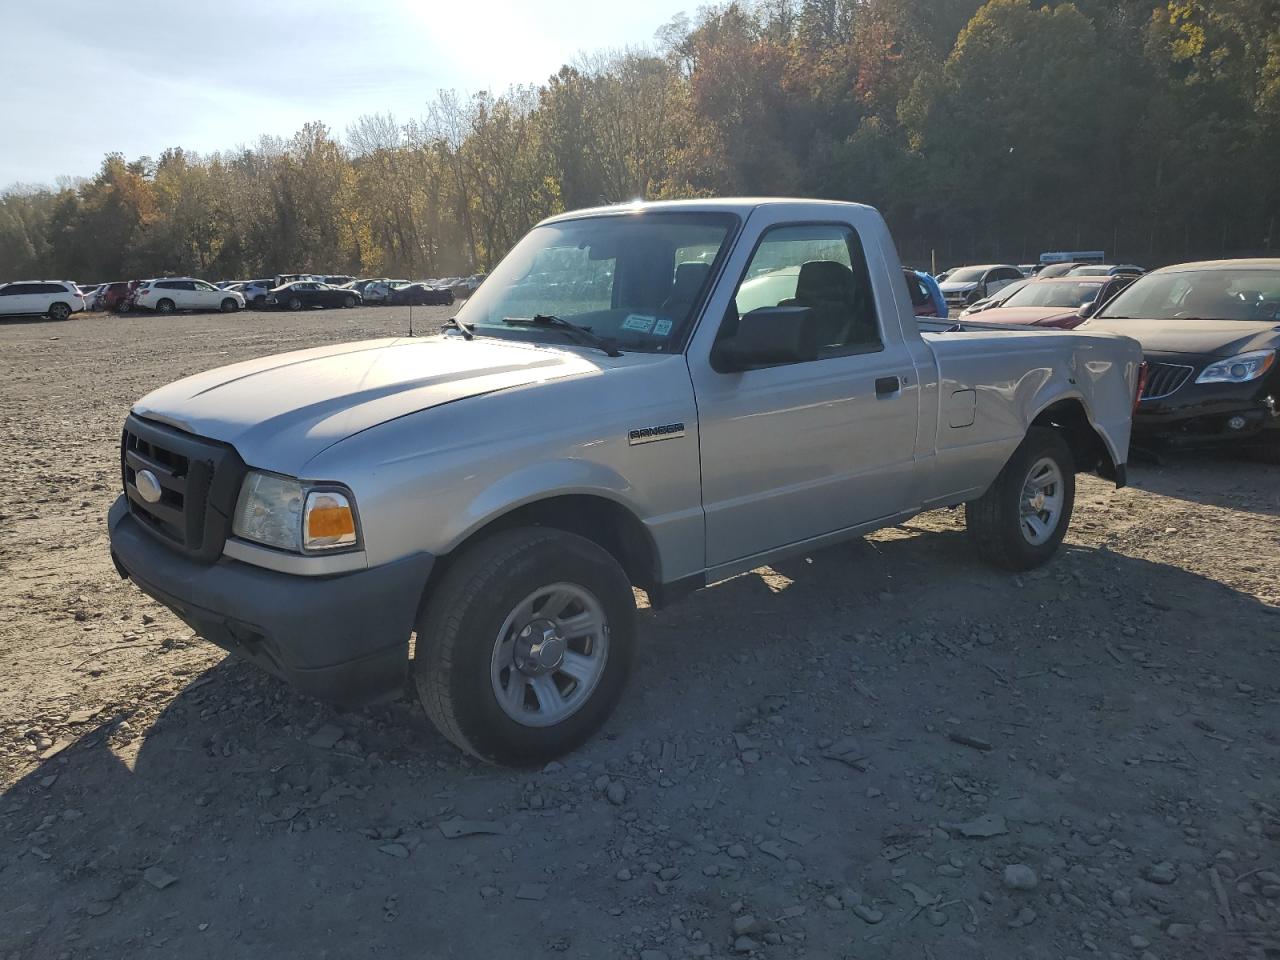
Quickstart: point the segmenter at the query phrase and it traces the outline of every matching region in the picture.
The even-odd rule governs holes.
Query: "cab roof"
[[[595,216],[650,212],[730,213],[744,218],[754,210],[762,206],[783,205],[803,206],[817,205],[864,210],[872,210],[868,205],[841,201],[795,197],[741,197],[734,198],[698,199],[663,201],[636,201],[570,211],[544,219],[542,224]]]

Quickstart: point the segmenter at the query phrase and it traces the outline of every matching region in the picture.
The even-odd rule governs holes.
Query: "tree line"
[[[1280,0],[1085,0],[1059,4],[1022,0],[762,0],[708,7],[665,24],[650,47],[579,56],[541,84],[465,96],[443,90],[409,123],[378,113],[359,118],[341,137],[316,122],[287,138],[266,136],[251,147],[200,155],[175,147],[154,158],[110,154],[92,179],[60,179],[55,187],[15,185],[0,193],[0,278],[55,277],[92,281],[175,274],[229,279],[308,269],[417,278],[489,269],[530,226],[556,211],[632,200],[727,195],[812,196],[872,203],[885,212],[905,258],[917,264],[1033,259],[1043,249],[1105,249],[1112,257],[1151,265],[1190,258],[1272,253],[1280,244]]]

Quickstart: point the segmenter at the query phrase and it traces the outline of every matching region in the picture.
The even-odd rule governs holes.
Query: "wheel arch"
[[[1040,426],[1057,430],[1064,436],[1072,453],[1077,473],[1095,471],[1104,478],[1123,486],[1123,463],[1117,460],[1104,433],[1096,427],[1082,398],[1078,394],[1058,397],[1044,405],[1032,418],[1030,426]]]
[[[597,544],[617,560],[632,584],[651,593],[661,584],[660,554],[653,536],[631,507],[610,496],[597,491],[554,494],[507,507],[470,530],[439,559],[432,571],[424,597],[430,593],[432,584],[447,571],[452,561],[470,546],[499,532],[519,527],[547,527],[578,535]]]

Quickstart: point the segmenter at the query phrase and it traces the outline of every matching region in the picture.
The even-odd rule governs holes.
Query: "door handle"
[[[901,387],[901,382],[898,376],[889,376],[875,379],[875,390],[878,398],[888,397],[898,393]]]

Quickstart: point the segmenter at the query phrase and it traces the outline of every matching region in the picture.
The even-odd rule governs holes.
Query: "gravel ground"
[[[933,513],[859,541],[725,582],[660,613],[642,609],[642,652],[626,696],[604,733],[574,755],[533,773],[477,766],[441,740],[412,700],[342,715],[221,654],[113,573],[103,518],[118,489],[118,430],[129,403],[154,386],[215,365],[299,346],[406,331],[407,308],[285,315],[77,317],[65,323],[5,321],[0,336],[0,957],[486,957],[1024,958],[1276,957],[1280,952],[1280,608],[1280,469],[1201,457],[1137,467],[1126,491],[1082,477],[1073,528],[1057,560],[1027,577],[1006,576],[974,562],[957,512]],[[451,311],[415,309],[424,330]]]

